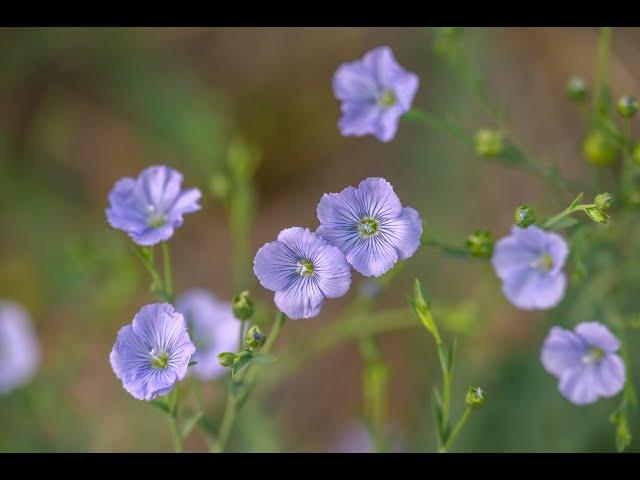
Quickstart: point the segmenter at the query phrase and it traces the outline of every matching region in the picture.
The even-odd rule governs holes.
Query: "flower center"
[[[390,107],[396,104],[397,99],[393,91],[389,89],[386,89],[381,95],[378,100],[378,104],[381,106],[386,107]]]
[[[314,271],[314,267],[312,262],[309,260],[304,259],[297,262],[296,273],[297,273],[302,276],[306,276],[308,277],[312,275]]]
[[[531,267],[536,268],[542,269],[543,271],[547,272],[551,271],[554,265],[553,262],[553,258],[548,253],[544,253],[534,261],[532,262]]]
[[[159,352],[154,348],[149,352],[150,358],[150,363],[153,368],[162,369],[166,368],[168,366],[169,356],[167,352]]]
[[[588,351],[582,358],[583,363],[596,363],[602,360],[605,354],[605,353],[601,348],[595,347],[591,347]]]
[[[166,224],[167,220],[165,215],[161,212],[157,211],[155,205],[147,205],[147,214],[148,214],[146,223],[149,227],[153,228],[157,228],[161,227]]]
[[[358,231],[362,237],[367,238],[379,234],[379,224],[377,220],[370,217],[366,217],[359,222],[357,227]]]

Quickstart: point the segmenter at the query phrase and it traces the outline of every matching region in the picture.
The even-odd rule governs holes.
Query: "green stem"
[[[182,438],[179,431],[177,419],[174,415],[169,415],[169,420],[171,435],[173,440],[174,448],[175,453],[182,453],[183,447],[182,442]]]
[[[445,453],[449,451],[452,447],[457,437],[461,431],[468,420],[474,408],[467,406],[463,415],[455,426],[445,443],[438,451],[441,453]]]
[[[377,346],[372,336],[365,336],[360,339],[360,352],[364,362],[363,382],[363,413],[371,431],[374,448],[376,452],[383,452],[385,448],[385,443],[384,432],[386,424],[386,417],[388,400],[387,397],[387,391],[388,369],[382,359]]]
[[[441,368],[443,385],[442,412],[442,421],[444,434],[448,436],[451,399],[451,375],[448,367],[446,358],[444,356],[443,344],[439,342],[438,347],[439,359]]]
[[[611,27],[601,27],[600,32],[597,59],[596,97],[596,110],[600,116],[606,116],[608,112],[609,102],[609,87],[608,87],[610,67],[611,41]]]
[[[582,205],[571,206],[566,209],[558,214],[547,218],[542,224],[542,228],[546,229],[550,229],[554,226],[561,220],[566,217],[571,215],[579,211],[585,211],[586,209],[595,207],[595,204],[580,204]]]
[[[230,389],[228,393],[225,408],[217,442],[212,446],[211,451],[220,453],[224,452],[233,429],[238,412],[241,410],[241,406],[245,404],[255,385],[256,381],[256,366],[252,365],[245,376],[246,388],[246,393],[241,404],[238,404]],[[282,312],[278,312],[276,318],[265,343],[261,350],[264,353],[269,353],[279,336],[287,318]]]
[[[466,248],[448,244],[432,237],[422,238],[421,245],[431,247],[438,249],[447,254],[457,258],[466,259],[470,259],[472,258],[469,252]]]
[[[168,241],[164,241],[162,244],[163,261],[164,281],[164,291],[166,298],[168,302],[173,304],[174,302],[172,274],[171,259]]]
[[[462,131],[462,129],[452,121],[443,119],[426,111],[413,108],[402,117],[408,120],[418,121],[424,123],[433,128],[451,134],[464,144],[472,149],[474,148],[474,143],[473,139]]]

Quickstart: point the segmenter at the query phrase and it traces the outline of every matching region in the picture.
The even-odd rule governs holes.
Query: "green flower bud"
[[[630,95],[626,95],[621,97],[618,101],[616,105],[616,109],[620,116],[624,118],[630,118],[634,116],[640,106],[636,98]]]
[[[618,149],[616,144],[610,137],[600,130],[594,130],[585,138],[583,145],[583,153],[588,163],[589,163],[595,166],[608,166],[614,162],[618,153]]]
[[[496,157],[502,154],[504,151],[505,146],[504,137],[502,133],[498,131],[486,129],[482,129],[477,132],[475,136],[475,150],[478,156],[490,158],[491,157]]]
[[[468,236],[466,242],[466,246],[472,257],[479,258],[487,258],[491,256],[493,250],[494,242],[491,233],[486,230],[477,230]]]
[[[212,175],[209,180],[209,189],[212,195],[220,200],[224,200],[228,195],[230,191],[231,186],[229,181],[226,175],[221,172],[217,172]]]
[[[606,192],[597,195],[594,200],[595,207],[602,211],[606,211],[612,206],[614,202],[614,198],[612,194]]]
[[[480,387],[470,387],[467,393],[465,398],[465,402],[468,406],[473,408],[478,409],[482,407],[486,401],[486,394],[484,390]]]
[[[585,213],[588,215],[590,219],[597,223],[604,224],[608,224],[609,217],[606,213],[596,207],[590,207],[585,210]]]
[[[569,80],[567,86],[567,94],[570,100],[579,103],[583,103],[587,99],[588,93],[588,87],[586,81],[582,77],[576,76],[572,76]]]
[[[229,367],[233,365],[237,358],[236,354],[232,352],[225,352],[218,354],[218,359],[221,366],[225,367]]]
[[[248,291],[244,291],[238,295],[235,295],[232,300],[232,309],[235,317],[242,321],[247,320],[253,316],[254,310],[254,304],[252,300]]]
[[[516,225],[522,228],[526,228],[536,222],[535,213],[531,207],[524,205],[517,208],[515,212],[514,217]]]
[[[252,325],[247,331],[245,337],[246,345],[253,349],[260,348],[265,343],[266,339],[266,335],[263,334],[257,325]]]

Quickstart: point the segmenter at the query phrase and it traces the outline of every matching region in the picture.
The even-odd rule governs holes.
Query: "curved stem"
[[[463,428],[471,414],[474,408],[467,406],[463,415],[458,422],[452,431],[450,435],[443,446],[438,449],[439,453],[445,453],[449,451],[453,445],[456,439],[460,432]]]
[[[220,453],[224,452],[233,429],[237,415],[251,393],[254,387],[256,380],[256,365],[252,365],[245,376],[246,388],[246,392],[240,404],[234,396],[231,389],[229,389],[222,421],[218,437],[218,441],[214,443],[210,451]],[[278,312],[276,318],[265,343],[260,351],[268,354],[279,336],[286,321],[286,317],[282,312]]]
[[[171,259],[168,241],[164,241],[162,244],[163,261],[164,281],[164,291],[166,299],[169,303],[173,303],[173,287],[172,272]]]

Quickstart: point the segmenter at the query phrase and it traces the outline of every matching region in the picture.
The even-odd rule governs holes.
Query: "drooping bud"
[[[235,295],[232,300],[232,309],[235,317],[240,320],[243,321],[250,319],[253,315],[254,311],[254,304],[252,300],[248,291],[244,291],[238,295]]]
[[[587,99],[588,93],[588,87],[586,81],[582,77],[576,76],[572,76],[569,80],[567,86],[567,94],[570,100],[579,103],[583,103]]]
[[[482,157],[496,157],[502,154],[504,151],[505,146],[504,137],[502,133],[498,131],[486,129],[482,129],[477,132],[475,136],[475,150],[477,154]]]
[[[610,193],[606,192],[597,195],[594,200],[594,205],[595,203],[596,208],[604,212],[612,206],[614,202],[614,196]]]
[[[604,212],[596,207],[590,207],[585,209],[585,213],[589,216],[590,219],[597,223],[603,224],[607,224],[609,219],[609,215]]]
[[[518,207],[515,211],[514,218],[516,225],[521,228],[526,228],[536,222],[535,214],[534,210],[530,207],[526,205]]]
[[[585,139],[583,145],[583,152],[587,162],[595,166],[608,166],[614,162],[618,153],[618,149],[616,144],[610,137],[600,130],[593,130]]]
[[[224,367],[228,367],[232,366],[237,358],[236,354],[232,352],[223,352],[219,354],[218,353],[218,358],[220,365]]]
[[[264,345],[267,336],[263,334],[257,325],[252,325],[247,331],[245,336],[245,340],[248,347],[255,349],[259,348]]]
[[[616,104],[616,109],[619,115],[624,118],[630,118],[634,116],[640,106],[637,100],[634,96],[629,95],[625,95],[620,98]]]
[[[472,257],[479,258],[487,258],[491,256],[493,251],[494,241],[490,232],[486,230],[477,230],[468,236],[466,242],[466,246]]]
[[[470,387],[466,395],[465,399],[465,403],[470,407],[475,409],[479,409],[485,404],[486,400],[486,394],[484,390],[480,387]]]

